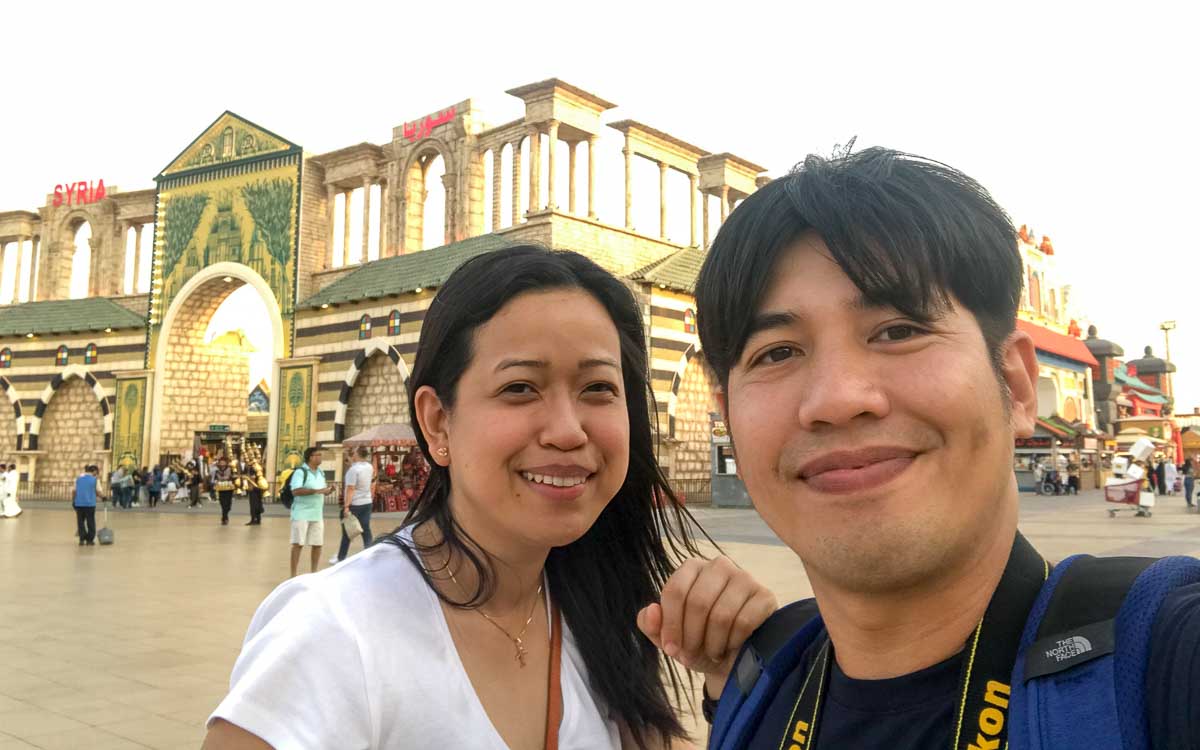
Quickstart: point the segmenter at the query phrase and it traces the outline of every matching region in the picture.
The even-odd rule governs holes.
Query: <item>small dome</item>
[[[1128,363],[1135,367],[1139,375],[1150,375],[1168,373],[1172,373],[1176,371],[1175,365],[1160,358],[1154,356],[1151,345],[1144,347],[1144,357]]]

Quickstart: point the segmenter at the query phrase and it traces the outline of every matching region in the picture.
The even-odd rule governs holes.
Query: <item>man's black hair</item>
[[[1003,344],[1013,330],[1022,287],[1022,265],[1011,220],[979,183],[945,164],[889,149],[873,148],[832,159],[811,155],[791,171],[751,195],[731,213],[716,237],[699,274],[695,292],[699,333],[706,356],[722,386],[727,386],[730,371],[740,357],[779,256],[807,231],[821,236],[833,258],[869,302],[889,306],[918,322],[934,320],[953,298],[974,315],[982,330],[994,368],[998,373]]]
[[[303,456],[305,464],[309,464],[312,455],[320,452],[322,450],[319,448],[314,446],[305,449]]]

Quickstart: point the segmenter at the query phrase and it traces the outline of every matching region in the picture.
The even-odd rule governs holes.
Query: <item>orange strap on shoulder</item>
[[[547,720],[544,746],[546,750],[558,750],[558,734],[563,712],[563,704],[560,675],[562,642],[561,617],[557,604],[553,602],[551,614],[551,627],[549,676],[547,706]]]

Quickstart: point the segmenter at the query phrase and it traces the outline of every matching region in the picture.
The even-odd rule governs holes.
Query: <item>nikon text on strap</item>
[[[1006,744],[1008,711],[1011,688],[1009,683],[1027,616],[1049,572],[1049,565],[1022,536],[1018,533],[1001,580],[982,619],[966,644],[954,727],[952,731],[952,750],[1001,750]],[[812,750],[817,747],[820,711],[834,655],[826,635],[824,641],[804,680],[780,744],[781,750]]]

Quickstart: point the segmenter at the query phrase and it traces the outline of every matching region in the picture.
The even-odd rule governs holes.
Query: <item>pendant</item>
[[[526,665],[526,659],[527,653],[525,649],[521,638],[514,638],[515,652],[515,658],[519,663],[522,668]]]

